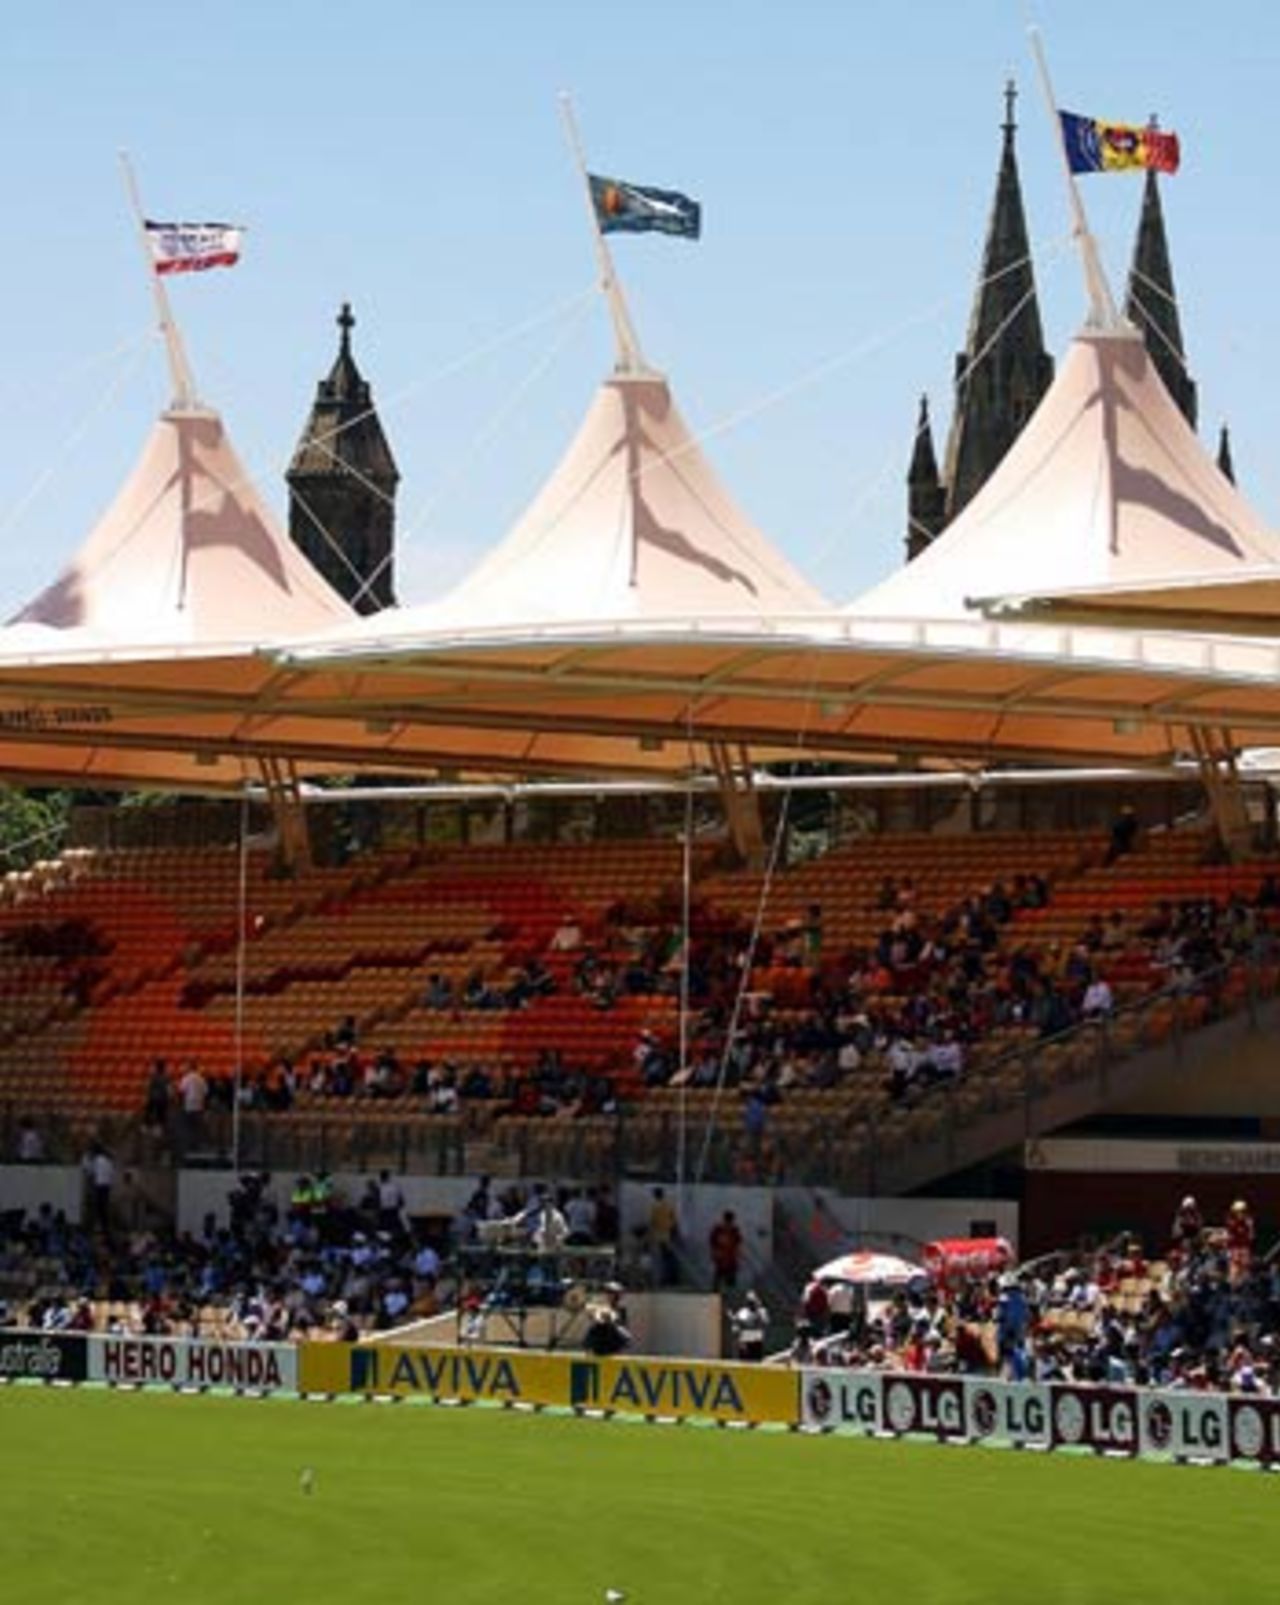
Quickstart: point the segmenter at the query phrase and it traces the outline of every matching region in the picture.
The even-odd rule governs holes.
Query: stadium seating
[[[367,853],[346,866],[273,879],[266,853],[250,853],[243,954],[237,946],[240,859],[234,849],[160,849],[73,854],[0,891],[0,1106],[79,1118],[140,1109],[152,1059],[229,1074],[237,1055],[237,975],[244,966],[243,1057],[251,1069],[281,1055],[304,1063],[342,1019],[353,1018],[364,1050],[392,1049],[405,1066],[420,1060],[519,1074],[552,1049],[573,1069],[608,1074],[627,1107],[628,1158],[641,1163],[668,1151],[679,1117],[698,1137],[732,1145],[741,1125],[733,1092],[641,1084],[633,1052],[643,1031],[673,1043],[678,1013],[672,990],[620,997],[606,1009],[571,985],[574,955],[555,951],[552,937],[567,914],[589,943],[604,940],[621,911],[639,928],[674,927],[680,906],[681,849],[674,840],[544,844]],[[1166,979],[1132,931],[1158,902],[1254,897],[1270,863],[1208,865],[1206,835],[1191,829],[1153,834],[1137,853],[1106,864],[1104,838],[1070,833],[880,836],[851,842],[772,877],[761,921],[775,951],[752,969],[749,988],[782,1024],[804,1020],[815,964],[872,944],[887,920],[885,881],[902,889],[920,916],[938,915],[995,884],[1035,872],[1053,885],[1048,906],[1020,909],[1002,931],[997,963],[1018,947],[1068,951],[1094,916],[1126,915],[1125,939],[1095,956],[1120,1003],[1157,991]],[[873,1054],[832,1088],[796,1087],[770,1112],[768,1152],[777,1167],[840,1145],[846,1158],[871,1139],[887,1149],[936,1136],[944,1110],[928,1098],[901,1108],[886,1098],[884,1064]],[[466,1132],[503,1161],[553,1167],[566,1156],[601,1162],[617,1140],[613,1118],[551,1119],[467,1110]],[[1003,1024],[972,1045],[944,1117],[965,1119],[1023,1096],[1027,1066],[1014,1054],[1037,1039],[1032,1027]],[[519,1008],[431,1008],[424,995],[428,975],[447,975],[456,991],[475,972],[500,991],[535,957],[556,977],[557,991]],[[752,923],[761,905],[761,875],[717,869],[709,847],[695,854],[695,896],[702,920]],[[1198,996],[1163,997],[1115,1031],[1137,1047],[1202,1022],[1209,1003]],[[1034,1073],[1049,1084],[1078,1075],[1091,1052],[1086,1041],[1040,1044]],[[780,955],[780,939],[807,920],[813,904],[821,907],[821,958]],[[279,1123],[299,1140],[334,1108],[304,1094]],[[339,1121],[386,1120],[385,1106],[364,1111],[347,1100]],[[1228,976],[1216,1006],[1238,1005],[1245,983]],[[407,1106],[395,1120],[428,1118]],[[1273,991],[1280,973],[1271,968],[1262,983]]]

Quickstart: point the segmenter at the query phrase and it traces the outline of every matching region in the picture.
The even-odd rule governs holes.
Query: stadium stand
[[[602,1173],[617,1166],[621,1108],[629,1164],[661,1170],[683,1120],[702,1165],[743,1180],[776,1179],[882,1160],[935,1140],[944,1123],[972,1121],[1025,1098],[1030,1074],[1043,1086],[1072,1080],[1096,1065],[1100,1032],[1113,1052],[1133,1052],[1277,988],[1268,926],[1279,898],[1268,859],[1213,865],[1207,833],[1194,828],[1151,833],[1135,851],[1115,855],[1103,833],[888,834],[850,842],[771,877],[720,868],[712,846],[694,854],[688,1061],[679,1067],[681,852],[677,841],[651,839],[366,852],[344,866],[273,879],[267,853],[250,854],[244,951],[244,1107],[271,1120],[276,1153],[302,1161],[315,1132],[367,1146],[379,1123],[418,1133],[421,1163],[532,1173]],[[232,848],[76,852],[7,888],[0,914],[0,1105],[16,1115],[56,1116],[82,1136],[106,1119],[139,1116],[152,1063],[196,1061],[213,1084],[212,1114],[226,1109],[236,1052],[238,856]]]

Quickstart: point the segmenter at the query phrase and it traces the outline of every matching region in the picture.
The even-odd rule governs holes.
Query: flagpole
[[[147,274],[151,282],[158,323],[165,342],[173,392],[171,408],[182,412],[196,406],[195,385],[179,329],[174,319],[166,288],[156,268],[146,230],[146,222],[135,174],[127,151],[121,150],[119,154],[126,192],[134,217]]]
[[[591,189],[589,173],[570,95],[561,91],[559,102],[569,144],[582,181],[595,245],[600,275],[600,287],[605,297],[614,331],[616,355],[615,365],[617,372],[631,374],[647,372],[647,368],[614,265],[611,252],[601,228]]]
[[[1124,326],[1114,301],[1095,239],[1089,228],[1087,216],[1075,176],[1072,170],[1063,134],[1059,107],[1054,92],[1039,27],[1033,25],[1028,28],[1030,42],[1047,108],[1061,155],[1074,226],[1074,233],[1080,252],[1090,309],[1086,326],[1106,332],[1116,332]]]

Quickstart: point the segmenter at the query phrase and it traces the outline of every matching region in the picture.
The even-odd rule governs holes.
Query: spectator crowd
[[[1162,1258],[1149,1261],[1139,1240],[1127,1236],[1091,1255],[1058,1254],[999,1276],[969,1278],[949,1284],[924,1277],[876,1305],[846,1284],[811,1281],[804,1292],[788,1361],[928,1373],[997,1375],[1012,1381],[1062,1381],[1280,1395],[1280,1258],[1257,1255],[1255,1221],[1246,1201],[1237,1199],[1221,1224],[1207,1223],[1195,1198],[1189,1195],[1178,1208]]]

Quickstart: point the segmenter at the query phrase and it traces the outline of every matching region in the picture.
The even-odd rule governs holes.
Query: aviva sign
[[[376,1345],[311,1344],[303,1347],[299,1385],[303,1392],[356,1393],[582,1408],[652,1416],[695,1417],[730,1422],[796,1422],[799,1405],[798,1374],[790,1370],[681,1360],[594,1360],[565,1355],[508,1350],[405,1348]]]
[[[570,1360],[570,1403],[574,1406],[648,1415],[697,1417],[734,1422],[787,1421],[795,1420],[797,1385],[794,1374],[755,1367],[706,1365],[695,1361],[636,1361],[616,1360]]]

